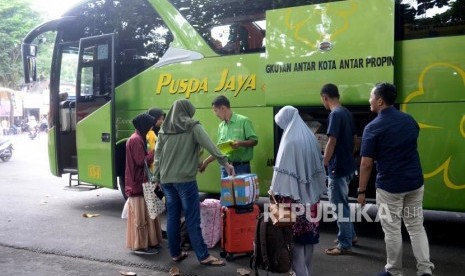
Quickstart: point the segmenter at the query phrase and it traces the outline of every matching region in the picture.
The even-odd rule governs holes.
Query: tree
[[[42,20],[39,14],[31,9],[28,2],[25,0],[9,0],[0,2],[0,82],[0,86],[8,87],[16,90],[22,82],[23,71],[21,57],[21,41],[29,32],[35,26],[42,22]]]
[[[417,14],[420,15],[425,14],[427,10],[434,8],[434,7],[441,8],[449,5],[450,0],[417,0],[418,5]]]
[[[411,2],[400,0],[395,0],[402,8],[404,23],[413,24],[419,26],[423,25],[426,26],[437,24],[454,24],[454,23],[462,25],[465,20],[465,0],[419,0]],[[431,9],[439,9],[445,7],[449,7],[448,11],[443,11],[432,16],[424,17],[424,15]]]

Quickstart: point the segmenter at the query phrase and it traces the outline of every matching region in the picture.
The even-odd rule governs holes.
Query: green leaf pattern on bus
[[[409,113],[416,119],[420,126],[419,150],[425,179],[431,178],[437,176],[442,176],[445,186],[453,190],[465,189],[465,185],[463,177],[463,164],[458,164],[463,156],[463,150],[465,146],[465,115],[462,102],[465,97],[465,71],[461,68],[453,64],[447,63],[433,63],[425,68],[421,72],[418,83],[418,90],[412,92],[406,97],[405,102],[401,107],[402,111]],[[429,111],[422,108],[415,108],[416,102],[430,102]],[[446,143],[443,141],[456,141],[456,143]]]

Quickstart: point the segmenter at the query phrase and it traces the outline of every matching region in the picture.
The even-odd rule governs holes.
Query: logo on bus
[[[322,51],[330,51],[332,48],[332,43],[330,42],[321,42],[319,46],[319,49]]]
[[[156,94],[158,95],[162,93],[162,91],[166,91],[171,94],[185,94],[185,98],[189,99],[192,93],[206,93],[210,91],[217,92],[226,92],[228,91],[233,92],[235,97],[243,91],[250,90],[256,90],[256,74],[240,75],[229,74],[229,69],[224,69],[219,77],[219,81],[212,86],[210,86],[208,76],[202,79],[196,78],[192,78],[178,79],[173,77],[173,74],[166,73],[159,76],[158,84],[156,90]]]
[[[90,178],[97,179],[101,179],[101,167],[97,165],[89,165],[88,168],[88,174]]]

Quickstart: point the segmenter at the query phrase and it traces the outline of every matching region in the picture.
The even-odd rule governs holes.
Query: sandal
[[[251,271],[247,269],[243,268],[238,268],[237,271],[238,274],[242,276],[246,276],[250,275],[250,273]]]
[[[352,241],[352,246],[355,246],[358,242],[358,238],[354,238]],[[338,239],[334,239],[333,242],[335,245],[339,244],[339,243]]]
[[[170,276],[179,276],[181,275],[180,272],[179,268],[175,267],[172,267],[169,271]]]
[[[188,257],[188,253],[184,251],[182,251],[180,255],[177,257],[173,257],[172,259],[173,261],[178,263],[182,261]]]
[[[213,256],[209,256],[208,258],[200,262],[200,264],[208,266],[225,266],[225,262],[214,257]]]
[[[325,254],[328,255],[334,256],[347,255],[351,255],[353,252],[349,249],[344,249],[336,247],[332,248],[330,248],[325,250]]]

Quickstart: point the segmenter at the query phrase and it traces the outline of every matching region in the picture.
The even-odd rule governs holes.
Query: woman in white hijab
[[[271,186],[271,190],[276,196],[278,202],[286,202],[299,203],[305,206],[310,205],[311,216],[316,218],[317,205],[321,196],[327,188],[325,182],[326,176],[320,146],[315,136],[301,118],[297,109],[291,106],[285,106],[276,114],[275,119],[276,124],[284,131],[277,154]],[[294,238],[293,270],[297,276],[311,276],[311,264],[313,252],[313,245],[319,242],[318,222],[311,222],[306,219],[306,214],[297,217],[296,222],[292,227]]]

